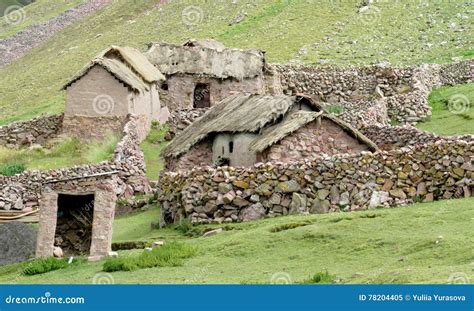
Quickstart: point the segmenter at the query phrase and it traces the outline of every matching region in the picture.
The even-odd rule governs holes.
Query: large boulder
[[[27,260],[35,254],[36,244],[37,233],[31,226],[20,222],[12,222],[4,224],[0,224],[0,266]]]
[[[260,219],[264,217],[265,217],[266,211],[264,206],[260,203],[256,203],[249,206],[241,210],[240,214],[240,218],[244,221],[248,221]]]

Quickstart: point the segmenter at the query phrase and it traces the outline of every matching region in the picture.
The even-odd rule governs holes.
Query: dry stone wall
[[[35,118],[29,121],[17,122],[4,126],[0,126],[0,145],[10,148],[17,148],[25,145],[40,144],[54,137],[60,132],[63,118],[63,115],[54,115]]]
[[[361,132],[379,146],[383,150],[387,150],[398,149],[404,147],[421,145],[429,143],[434,143],[440,141],[459,141],[461,140],[469,142],[474,142],[474,135],[450,136],[440,136],[433,133],[420,130],[410,125],[399,126],[379,125],[372,125],[360,128]]]
[[[344,106],[350,105],[354,102],[365,98],[370,101],[375,97],[384,97],[387,105],[388,116],[392,119],[405,123],[417,122],[432,115],[427,100],[430,91],[434,86],[449,85],[472,82],[474,77],[474,60],[470,60],[446,65],[425,65],[400,68],[396,68],[386,64],[358,67],[341,68],[337,67],[319,67],[303,65],[294,65],[290,64],[273,66],[280,75],[281,83],[283,92],[287,94],[302,93],[316,95],[323,101],[333,103],[338,103]]]
[[[440,140],[434,143],[376,153],[366,152],[353,155],[339,155],[331,157],[324,157],[285,164],[260,163],[251,168],[217,167],[219,168],[201,167],[185,172],[171,172],[163,174],[158,188],[159,198],[162,205],[161,226],[172,224],[188,217],[193,223],[201,223],[243,221],[290,214],[324,213],[331,212],[360,210],[369,208],[386,207],[418,201],[427,201],[471,196],[473,191],[474,159],[474,142]]]
[[[123,137],[116,147],[113,160],[92,164],[82,165],[61,169],[56,169],[45,171],[32,170],[13,176],[0,176],[0,209],[8,210],[12,209],[28,211],[38,206],[42,186],[47,183],[71,180],[75,180],[77,185],[81,186],[81,180],[84,180],[86,184],[100,180],[103,175],[118,174],[120,181],[116,190],[117,195],[126,197],[132,195],[136,192],[145,193],[151,191],[148,181],[145,174],[145,163],[143,154],[139,146],[140,141],[137,132],[136,117],[130,116],[123,130]]]

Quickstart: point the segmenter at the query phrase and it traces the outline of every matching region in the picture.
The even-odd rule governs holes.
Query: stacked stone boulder
[[[365,152],[353,155],[338,155],[331,157],[323,157],[286,164],[260,163],[251,168],[217,167],[202,167],[184,172],[172,172],[163,174],[158,188],[159,200],[162,205],[161,226],[172,224],[188,217],[193,223],[234,222],[291,214],[321,213],[360,210],[369,208],[386,207],[413,202],[466,197],[471,196],[473,191],[474,157],[474,142],[441,140],[434,143],[375,153]]]

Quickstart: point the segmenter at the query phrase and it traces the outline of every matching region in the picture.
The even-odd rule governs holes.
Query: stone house
[[[141,138],[146,137],[152,121],[159,119],[161,110],[159,94],[159,88],[165,77],[147,59],[141,52],[133,48],[112,46],[97,56],[63,86],[63,90],[66,90],[67,96],[63,125],[63,134],[74,136],[87,140],[101,138],[109,132],[120,133],[128,114],[133,114],[138,117],[138,131]]]
[[[305,95],[290,96],[282,95],[277,96],[261,95],[235,95],[227,98],[210,109],[182,132],[163,150],[162,154],[166,160],[166,169],[171,170],[187,170],[197,166],[213,165],[220,166],[227,165],[237,167],[241,166],[247,167],[259,162],[289,162],[318,156],[322,154],[332,155],[343,153],[357,153],[363,151],[378,151],[378,146],[353,127],[334,116],[325,112],[321,106]]]
[[[263,52],[259,50],[244,50],[227,48],[222,44],[214,40],[207,39],[205,40],[190,40],[181,45],[176,45],[165,43],[152,43],[146,54],[151,63],[157,67],[159,71],[166,75],[167,81],[162,86],[160,93],[163,105],[173,111],[181,109],[206,108],[214,105],[230,95],[238,93],[259,94],[266,94],[265,75],[266,66]]]

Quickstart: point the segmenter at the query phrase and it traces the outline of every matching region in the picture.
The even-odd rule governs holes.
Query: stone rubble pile
[[[197,108],[193,109],[185,109],[172,111],[168,121],[169,130],[167,139],[170,140],[192,123],[198,118],[202,116],[207,110],[206,108]]]

